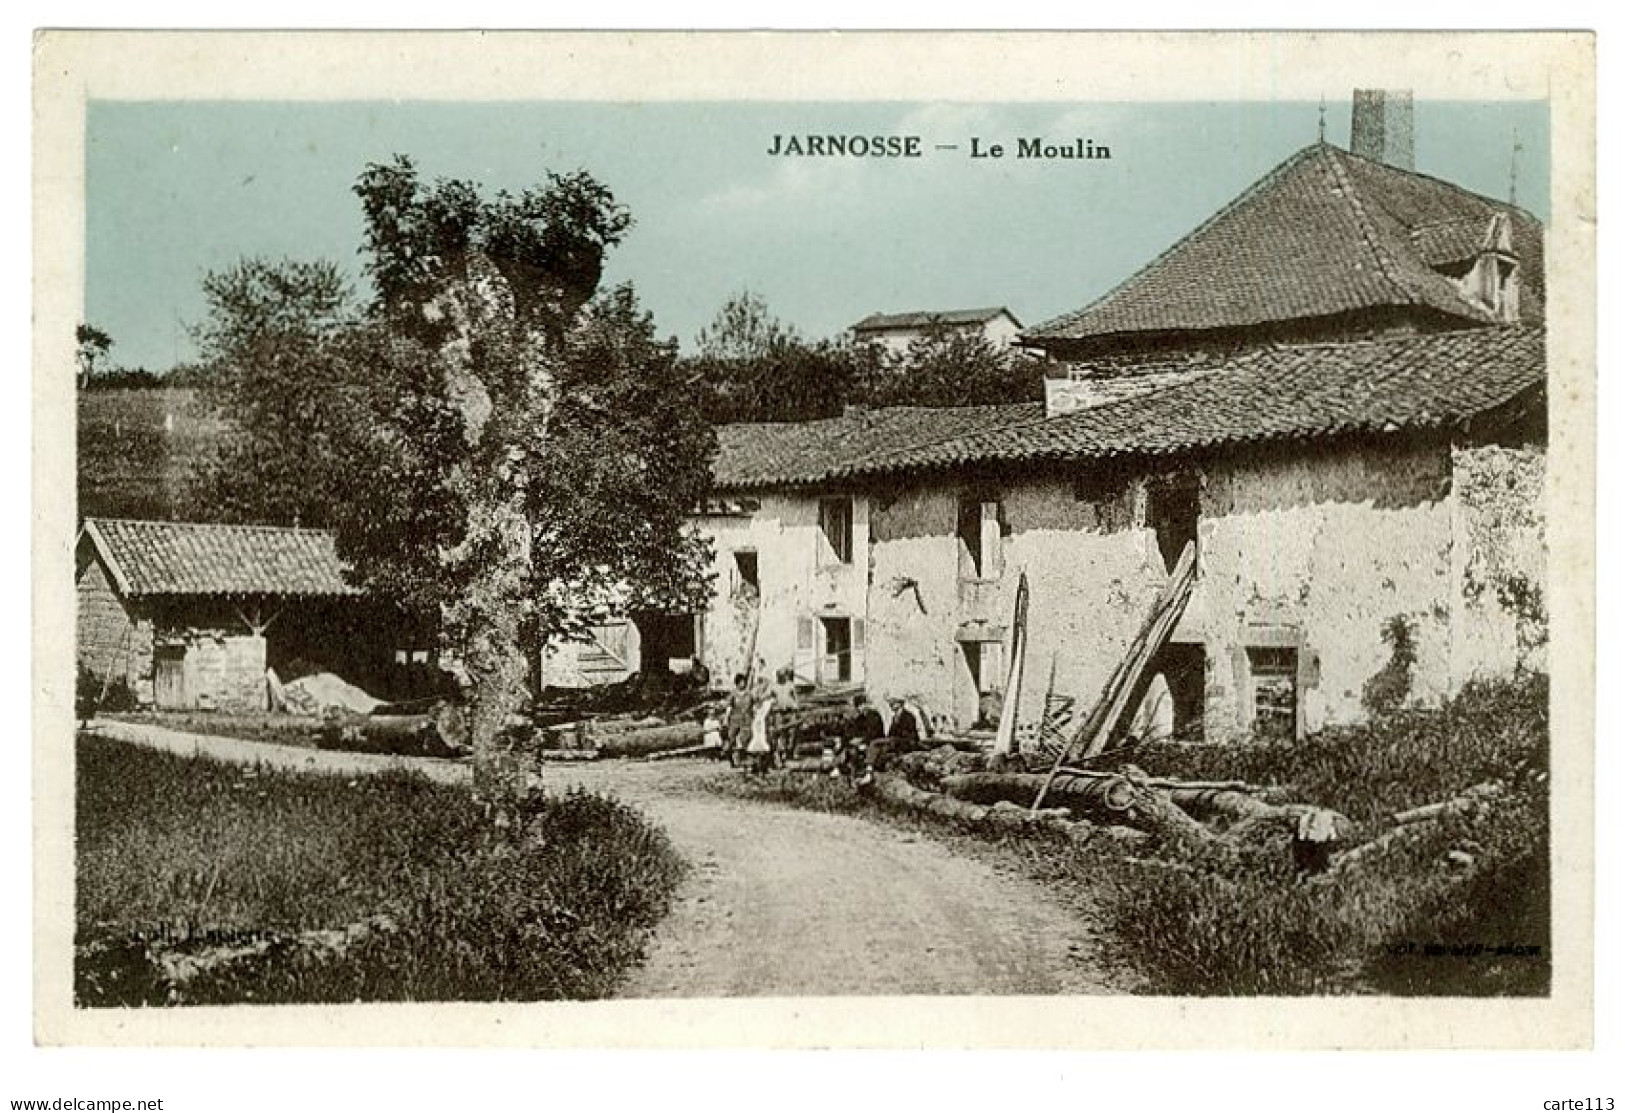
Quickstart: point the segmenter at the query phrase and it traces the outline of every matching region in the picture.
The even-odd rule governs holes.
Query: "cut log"
[[[652,752],[647,754],[643,760],[650,761],[655,761],[704,756],[712,755],[720,752],[720,746],[708,743],[702,743],[698,745],[682,747],[678,749]]]
[[[449,756],[460,751],[459,747],[448,743],[440,732],[435,717],[430,715],[388,716],[367,715],[330,708],[323,718],[318,740],[319,748],[417,756]]]
[[[1390,824],[1400,826],[1433,820],[1469,810],[1500,795],[1505,791],[1504,786],[1496,782],[1486,782],[1474,786],[1452,799],[1420,806],[1397,813],[1391,817]]]
[[[598,750],[587,748],[570,748],[566,749],[544,749],[538,752],[538,757],[545,762],[582,762],[598,760],[602,756]]]
[[[1493,800],[1506,790],[1499,782],[1486,782],[1474,786],[1449,800],[1423,805],[1394,814],[1388,819],[1386,829],[1377,831],[1351,847],[1333,860],[1329,869],[1316,880],[1336,879],[1361,863],[1379,857],[1390,848],[1407,843],[1416,835],[1415,827],[1419,824],[1471,811]]]
[[[821,759],[788,760],[782,767],[782,771],[789,773],[802,773],[827,774],[835,768],[834,764]]]
[[[699,745],[703,738],[703,725],[697,722],[685,722],[602,735],[589,734],[590,741],[607,757],[637,757],[667,750],[676,750]]]
[[[941,794],[917,789],[901,777],[890,775],[881,775],[876,777],[872,784],[874,791],[883,798],[916,810],[926,811],[942,817],[963,820],[974,823],[981,822],[986,816],[989,809],[950,798]]]

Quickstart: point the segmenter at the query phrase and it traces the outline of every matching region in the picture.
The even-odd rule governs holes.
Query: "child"
[[[766,773],[771,766],[773,759],[773,750],[769,739],[768,720],[774,709],[774,698],[769,694],[763,698],[757,706],[752,717],[750,737],[746,747],[747,769],[755,773]]]

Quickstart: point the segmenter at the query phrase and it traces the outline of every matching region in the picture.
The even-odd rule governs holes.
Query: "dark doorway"
[[[736,578],[736,596],[753,600],[760,597],[759,560],[757,552],[753,550],[734,550]]]
[[[695,616],[687,614],[672,614],[645,612],[635,618],[640,637],[640,664],[643,672],[672,670],[672,661],[691,662],[698,654]]]
[[[1194,474],[1182,474],[1152,479],[1147,486],[1147,525],[1155,532],[1157,543],[1167,571],[1172,572],[1186,544],[1197,542],[1200,501],[1199,481]]]

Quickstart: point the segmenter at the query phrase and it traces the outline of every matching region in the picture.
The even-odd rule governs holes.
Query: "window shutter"
[[[854,654],[863,652],[865,643],[865,620],[855,617],[851,622],[851,649]]]
[[[797,620],[797,652],[810,654],[816,652],[816,619],[811,616],[800,616]]]
[[[1001,531],[999,517],[1000,504],[995,501],[984,501],[981,505],[981,526],[980,531],[981,553],[981,575],[985,578],[997,578],[1002,575]]]

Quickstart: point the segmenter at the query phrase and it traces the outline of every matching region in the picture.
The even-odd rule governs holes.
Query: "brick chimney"
[[[1405,170],[1414,170],[1413,96],[1410,90],[1354,90],[1350,150],[1356,155]]]

